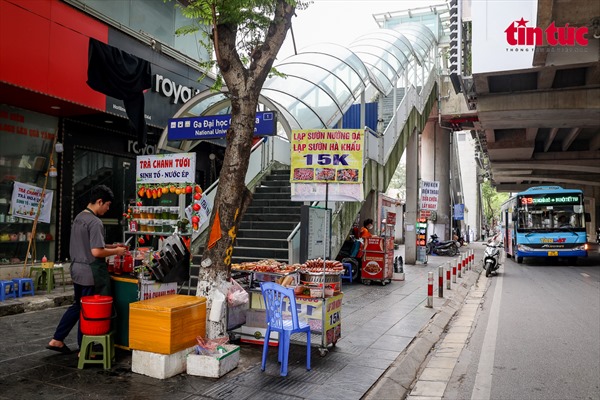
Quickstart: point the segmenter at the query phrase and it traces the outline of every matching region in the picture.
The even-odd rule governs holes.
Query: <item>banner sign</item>
[[[42,193],[43,189],[38,187],[22,183],[15,181],[11,200],[12,210],[12,216],[31,220],[35,220],[39,204],[42,198]],[[47,189],[44,194],[38,221],[48,223],[50,223],[53,197],[53,191]]]
[[[224,138],[231,122],[231,115],[211,115],[209,116],[178,118],[169,119],[168,128],[168,140],[192,140]],[[276,114],[272,111],[267,112],[256,112],[254,135],[259,136],[276,135]]]
[[[455,204],[454,207],[454,220],[464,220],[464,204]]]
[[[292,130],[291,170],[292,169],[291,183],[332,182],[343,184],[362,184],[363,176],[363,150],[364,130],[355,129],[349,130]]]
[[[439,193],[439,181],[421,181],[421,187],[420,210],[437,210],[437,206]]]
[[[157,183],[195,183],[196,153],[174,153],[172,154],[144,155],[136,157],[136,184]]]

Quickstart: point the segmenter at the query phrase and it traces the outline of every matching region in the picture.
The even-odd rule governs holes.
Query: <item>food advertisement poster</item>
[[[358,129],[327,129],[325,130],[293,130],[291,145],[291,166],[292,200],[299,201],[324,200],[326,193],[331,201],[363,201],[363,191],[362,187],[363,175],[364,130]]]
[[[43,200],[41,200],[43,190],[42,188],[26,184],[15,181],[11,200],[12,210],[12,216],[25,219],[34,220],[35,219],[40,201],[42,202],[38,221],[48,223],[50,223],[53,197],[53,191],[49,190],[45,191]]]
[[[136,157],[136,184],[162,183],[191,183],[195,182],[196,157],[196,153],[176,153],[172,154],[144,155]]]

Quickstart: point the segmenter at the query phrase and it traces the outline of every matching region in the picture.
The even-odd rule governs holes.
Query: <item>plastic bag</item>
[[[228,291],[227,299],[229,306],[233,307],[249,303],[249,297],[248,293],[244,290],[240,284],[232,278],[231,281],[232,285]]]
[[[198,335],[197,339],[198,343],[195,347],[196,354],[205,355],[213,355],[221,353],[219,348],[223,349],[222,346],[228,342],[229,338],[225,336],[212,339],[204,338]]]

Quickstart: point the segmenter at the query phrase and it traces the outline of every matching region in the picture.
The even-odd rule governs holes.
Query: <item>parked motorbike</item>
[[[489,277],[492,273],[492,272],[496,273],[500,266],[499,260],[500,254],[500,250],[503,246],[502,243],[492,240],[491,240],[486,244],[486,249],[484,255],[484,268],[486,272],[486,277]]]
[[[435,234],[432,234],[426,246],[426,254],[431,254],[433,253],[444,256],[455,256],[459,251],[459,245],[456,241],[452,240],[446,241],[439,241],[439,237]]]

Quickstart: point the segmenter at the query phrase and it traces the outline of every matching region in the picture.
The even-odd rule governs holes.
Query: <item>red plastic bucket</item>
[[[112,308],[113,298],[110,296],[95,295],[93,296],[85,296],[81,298],[81,305],[80,328],[83,334],[88,335],[102,335],[106,334],[110,331],[110,327],[112,316]]]

